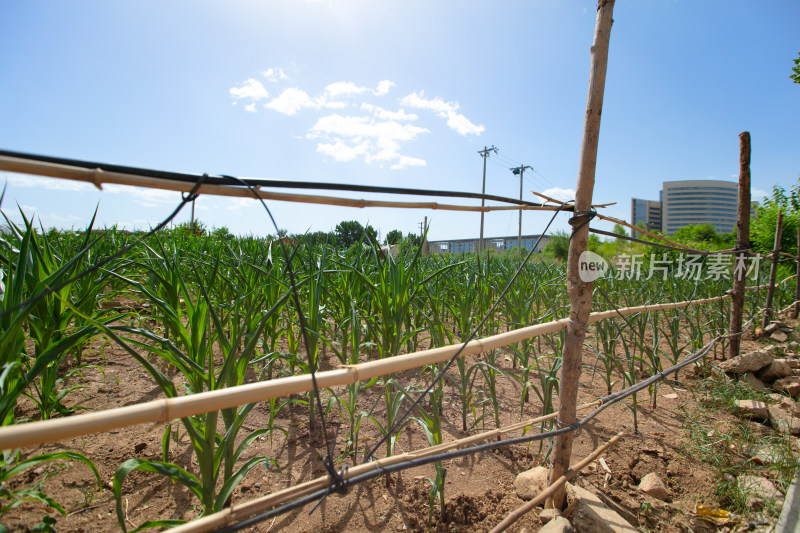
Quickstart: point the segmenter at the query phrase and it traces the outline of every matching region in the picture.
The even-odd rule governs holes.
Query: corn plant
[[[179,256],[153,255],[148,277],[151,286],[129,280],[152,304],[174,335],[174,342],[148,330],[126,326],[104,328],[105,332],[137,360],[154,379],[167,397],[175,397],[178,393],[174,383],[134,348],[138,348],[156,355],[177,369],[184,376],[189,393],[214,390],[241,384],[261,342],[261,335],[271,315],[284,306],[289,294],[285,294],[267,310],[263,309],[264,297],[249,300],[245,296],[220,306],[213,301],[204,286],[212,285],[217,273],[218,257],[206,281],[199,284],[200,295],[194,296],[182,278]],[[258,464],[273,461],[265,457],[252,457],[234,472],[234,467],[252,441],[270,430],[263,429],[253,432],[236,447],[235,442],[238,432],[254,404],[248,404],[237,409],[224,409],[182,419],[182,423],[191,441],[199,470],[198,477],[179,466],[166,462],[130,459],[118,467],[114,479],[114,493],[117,500],[117,514],[121,527],[126,528],[121,506],[121,488],[129,472],[139,470],[157,473],[185,486],[200,499],[204,514],[218,511],[227,503],[234,488],[251,469]],[[166,294],[180,306],[174,308],[157,294]],[[221,354],[222,365],[216,366],[213,347]],[[164,522],[153,522],[139,527],[154,527],[168,524]],[[122,332],[133,336],[123,339],[115,333]],[[250,295],[251,290],[241,289],[238,294]],[[174,278],[176,286],[169,285]]]
[[[87,466],[97,481],[97,490],[102,491],[102,481],[99,473],[93,462],[83,455],[75,452],[55,452],[22,459],[19,450],[3,450],[0,456],[0,533],[4,533],[9,530],[2,524],[3,516],[11,510],[28,501],[39,502],[47,508],[52,508],[64,516],[68,513],[59,502],[43,492],[41,481],[28,488],[12,489],[8,487],[10,479],[38,465],[55,461],[77,461]],[[55,520],[46,514],[31,531],[54,531]]]
[[[73,277],[81,261],[96,241],[87,240],[75,256],[57,261],[43,252],[31,223],[25,219],[25,232],[6,219],[17,246],[7,244],[17,258],[10,256],[3,258],[9,273],[7,290],[3,293],[3,308],[13,310],[0,317],[0,392],[0,421],[4,425],[12,423],[16,404],[20,395],[27,394],[36,402],[42,418],[49,418],[55,409],[67,414],[71,411],[61,401],[73,388],[65,387],[65,381],[69,376],[59,375],[63,360],[69,352],[84,343],[99,331],[92,325],[75,326],[75,318],[79,315],[72,302],[71,290],[74,283],[64,283]],[[28,328],[33,344],[33,353],[29,354],[25,344],[24,328]],[[101,318],[106,324],[117,320],[118,316]],[[64,285],[55,292],[49,292],[49,288]],[[46,294],[37,300],[29,297]]]

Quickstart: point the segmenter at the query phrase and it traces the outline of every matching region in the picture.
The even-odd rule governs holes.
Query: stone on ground
[[[782,395],[776,407],[779,407],[791,415],[795,417],[800,418],[800,406],[797,402],[792,399]]]
[[[774,499],[783,501],[783,495],[771,481],[765,478],[758,476],[739,476],[737,479],[738,487],[748,494],[748,505],[753,508],[758,508],[763,507],[767,500]]]
[[[573,533],[574,529],[568,520],[560,516],[558,516],[548,522],[540,529],[540,533]]]
[[[770,339],[771,339],[777,342],[786,342],[788,339],[788,334],[781,330],[777,330],[779,331],[776,331],[770,335]]]
[[[772,361],[772,357],[769,353],[761,351],[757,351],[738,356],[734,358],[724,361],[719,365],[721,370],[725,372],[739,374],[745,374],[748,372],[756,372],[769,365]]]
[[[759,391],[767,389],[766,385],[752,372],[748,372],[743,375],[742,380],[748,385],[755,390]]]
[[[774,428],[781,433],[796,435],[800,434],[800,419],[792,414],[786,411],[778,405],[769,406],[770,422],[773,428]]]
[[[548,479],[549,469],[543,466],[538,466],[518,474],[514,482],[514,484],[517,494],[521,499],[530,500],[548,487]]]
[[[637,533],[638,529],[627,522],[617,513],[611,510],[602,503],[599,498],[585,489],[568,483],[567,489],[570,505],[573,509],[569,519],[576,533]]]
[[[773,389],[780,392],[785,392],[794,398],[800,397],[800,378],[793,376],[777,379],[772,386]]]
[[[544,508],[539,514],[539,518],[542,524],[546,524],[555,518],[561,516],[561,511],[557,509],[551,508]]]
[[[758,373],[758,378],[764,382],[768,382],[785,377],[790,376],[792,372],[792,368],[788,359],[775,359],[765,368]]]
[[[638,488],[641,491],[659,500],[666,501],[669,499],[669,492],[664,482],[655,472],[651,472],[642,478]]]
[[[766,403],[754,400],[736,400],[735,402],[736,408],[738,413],[749,418],[753,418],[757,419],[766,420],[770,418],[768,407]]]

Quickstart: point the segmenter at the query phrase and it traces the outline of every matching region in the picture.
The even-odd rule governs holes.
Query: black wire
[[[326,451],[326,456],[322,460],[323,465],[333,481],[334,489],[338,492],[343,493],[345,489],[341,473],[337,473],[333,466],[334,443],[329,438],[327,429],[325,413],[322,407],[321,396],[316,377],[315,360],[311,357],[307,323],[300,303],[295,275],[291,265],[292,259],[282,238],[278,238],[286,263],[286,267],[290,282],[293,299],[297,312],[306,352],[314,393],[321,422]],[[224,176],[235,181],[248,188],[262,205],[270,218],[277,234],[280,232],[279,228],[270,209],[252,185],[238,178],[230,176]]]
[[[442,378],[448,370],[449,370],[468,344],[476,337],[478,332],[482,329],[486,322],[492,315],[531,257],[536,249],[541,239],[558,214],[562,209],[563,203],[556,210],[540,236],[494,303],[490,309],[484,316],[480,322],[472,331],[468,337],[457,351],[428,386],[414,401],[401,417],[389,428],[381,439],[365,457],[363,462],[367,462],[379,448],[405,421],[411,413]]]
[[[245,180],[226,175],[207,176],[204,182],[210,185],[245,185],[249,187],[259,187],[324,190],[428,196],[492,200],[501,202],[534,207],[540,207],[544,204],[488,194],[483,194],[460,191],[450,191],[349,184],[338,184],[322,182],[261,179],[249,179]],[[99,169],[105,171],[182,182],[194,183],[199,179],[198,175],[185,173],[165,171],[72,159],[47,156],[4,150],[0,150],[0,156],[57,164],[87,169]]]
[[[71,278],[53,287],[48,287],[36,295],[21,303],[8,309],[0,310],[0,318],[34,303],[76,281],[96,271],[129,251],[143,241],[166,226],[169,222],[173,220],[186,204],[195,200],[198,196],[196,193],[204,182],[208,174],[204,174],[197,179],[196,183],[190,192],[183,194],[182,201],[169,216],[156,226],[149,231],[115,253],[109,256]],[[95,240],[87,245],[84,249],[79,251],[78,255],[83,253],[94,245]]]

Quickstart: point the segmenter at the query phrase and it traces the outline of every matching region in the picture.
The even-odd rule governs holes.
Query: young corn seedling
[[[3,516],[25,502],[32,501],[38,502],[46,508],[54,509],[63,516],[67,515],[66,509],[56,500],[43,491],[41,481],[28,488],[10,488],[9,480],[38,465],[55,461],[77,461],[87,466],[97,481],[97,490],[102,491],[102,481],[99,473],[93,462],[83,455],[75,452],[55,452],[22,459],[19,450],[3,450],[0,456],[0,532],[6,533],[8,529],[3,524]],[[46,514],[31,531],[55,531],[54,525],[56,520]]]
[[[443,396],[443,391],[440,380],[439,386],[434,387],[429,393],[430,400],[429,413],[420,405],[419,409],[420,416],[414,418],[423,431],[430,447],[442,444],[441,416]],[[436,475],[434,479],[426,478],[432,487],[429,496],[428,524],[430,528],[436,501],[437,499],[440,507],[440,519],[443,524],[446,520],[445,482],[447,471],[440,461],[436,461],[435,466]],[[431,365],[431,373],[435,375],[438,370],[435,365]]]
[[[167,269],[167,277],[151,270],[150,280],[166,280],[176,277],[178,284],[172,295],[186,311],[178,311],[143,284],[129,281],[145,296],[165,319],[175,336],[175,343],[148,330],[126,326],[103,327],[104,332],[137,360],[154,379],[167,397],[175,397],[178,393],[172,381],[134,347],[155,354],[176,368],[184,377],[189,393],[214,390],[243,383],[269,317],[284,305],[290,294],[285,294],[267,310],[262,309],[263,300],[259,298],[248,303],[246,298],[225,303],[226,309],[213,302],[205,286],[213,285],[219,262],[217,258],[207,280],[199,284],[200,294],[195,297],[181,277],[179,256],[171,259],[158,258],[158,263]],[[166,462],[130,459],[118,467],[114,477],[114,493],[117,500],[117,515],[121,528],[126,529],[122,508],[121,488],[130,471],[139,470],[157,473],[185,486],[198,498],[205,514],[219,511],[228,501],[233,490],[248,472],[258,464],[274,461],[265,457],[252,457],[236,470],[236,465],[249,445],[258,437],[267,433],[268,429],[255,430],[236,446],[235,441],[244,421],[255,404],[248,404],[237,409],[214,411],[181,420],[192,446],[198,464],[199,476],[177,465]],[[169,525],[163,521],[145,523],[140,528]],[[214,345],[221,355],[221,364],[217,365],[213,350]],[[116,332],[131,334],[131,338],[121,339]],[[168,286],[163,292],[170,293],[174,288]],[[196,272],[199,268],[190,262]]]
[[[87,236],[81,249],[72,258],[63,258],[59,261],[41,249],[36,233],[29,221],[25,220],[25,233],[6,218],[16,245],[8,245],[12,252],[16,251],[16,257],[9,256],[4,259],[8,269],[7,288],[3,295],[3,309],[22,307],[0,318],[0,392],[0,421],[4,425],[13,423],[15,406],[20,395],[25,394],[35,402],[43,419],[50,418],[55,410],[67,415],[73,410],[62,403],[63,398],[76,387],[65,386],[69,375],[79,372],[80,367],[64,374],[61,370],[64,359],[70,352],[98,333],[97,327],[83,323],[77,328],[76,321],[79,312],[75,309],[71,292],[74,282],[44,296],[37,301],[30,301],[31,296],[38,295],[71,279],[78,270],[78,266],[97,240],[91,241]],[[107,324],[116,320],[121,316],[98,313],[95,318]],[[34,352],[29,355],[25,342],[24,328],[28,328]]]

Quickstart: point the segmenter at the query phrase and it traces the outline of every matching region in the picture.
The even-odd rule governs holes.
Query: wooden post
[[[797,266],[796,273],[797,275],[795,279],[796,285],[795,297],[794,312],[794,318],[800,317],[800,227],[798,227],[797,232]]]
[[[751,145],[749,132],[743,132],[739,135],[740,143],[740,167],[738,197],[738,208],[735,264],[740,261],[743,263],[746,256],[746,252],[750,247],[749,235],[751,202],[750,181],[750,167]],[[746,281],[746,269],[738,269],[734,267],[734,275],[731,306],[730,334],[741,333]],[[741,342],[741,335],[731,336],[728,348],[728,359],[739,356]]]
[[[772,305],[777,274],[777,270],[779,259],[782,234],[782,211],[779,209],[776,227],[774,246],[772,254],[772,262],[765,306],[765,314],[762,326],[765,328],[769,325],[772,314]]]
[[[572,231],[569,247],[567,271],[567,285],[570,302],[570,319],[567,327],[559,379],[559,416],[556,423],[560,428],[576,422],[576,405],[583,344],[592,301],[592,282],[582,282],[579,273],[579,258],[587,249],[592,198],[595,175],[600,123],[603,100],[614,0],[598,0],[595,34],[591,52],[591,68],[575,202],[574,217],[570,220]],[[561,477],[569,468],[572,450],[573,432],[557,437],[549,478],[551,483]],[[563,486],[553,494],[553,506],[562,509],[565,499],[565,489]]]

